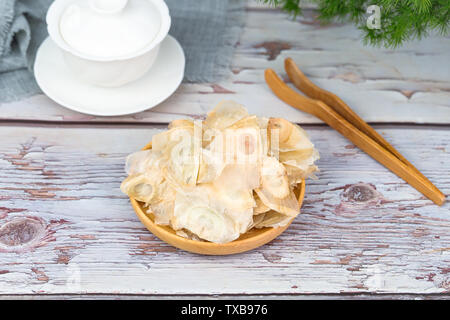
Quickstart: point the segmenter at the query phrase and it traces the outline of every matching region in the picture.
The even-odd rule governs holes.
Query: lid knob
[[[106,14],[112,14],[121,12],[126,6],[128,1],[129,0],[90,0],[90,5],[92,9],[99,13]]]

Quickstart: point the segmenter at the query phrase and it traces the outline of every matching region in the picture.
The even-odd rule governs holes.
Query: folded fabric
[[[31,72],[37,50],[40,44],[47,35],[45,20],[45,14],[52,0],[2,0],[0,3],[0,102],[15,100],[40,92],[38,87]]]
[[[186,57],[186,64],[185,81],[192,82],[215,82],[228,75],[233,52],[243,26],[245,13],[245,0],[166,0],[172,17],[172,26],[170,32],[183,46]],[[0,0],[0,103],[17,100],[40,92],[32,73],[35,58],[38,47],[47,36],[45,17],[48,8],[53,0]]]

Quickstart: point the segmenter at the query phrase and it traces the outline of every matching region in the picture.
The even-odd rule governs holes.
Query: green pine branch
[[[350,21],[356,25],[363,31],[363,43],[394,48],[399,46],[408,41],[415,39],[421,39],[427,36],[432,32],[437,32],[443,35],[447,35],[450,28],[450,0],[309,0],[306,2],[312,2],[317,3],[319,14],[318,19],[324,23],[337,20],[343,22]],[[302,13],[300,6],[302,0],[258,0],[280,8],[289,13],[294,17]],[[366,11],[370,5],[378,5],[381,9],[381,29],[369,29],[366,24],[369,15]]]

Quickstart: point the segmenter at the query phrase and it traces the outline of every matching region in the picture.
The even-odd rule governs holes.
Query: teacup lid
[[[151,43],[157,35],[161,27],[161,15],[151,0],[76,0],[67,7],[60,18],[59,30],[62,38],[70,47],[83,54],[98,58],[109,58],[126,56],[138,52]]]

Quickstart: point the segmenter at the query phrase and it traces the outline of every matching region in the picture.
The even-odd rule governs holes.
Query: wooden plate
[[[167,226],[158,225],[154,222],[154,218],[152,214],[148,214],[143,206],[144,204],[130,197],[131,203],[140,221],[145,225],[147,229],[160,239],[168,243],[173,246],[183,250],[199,254],[210,255],[225,255],[241,253],[257,248],[271,241],[287,229],[294,219],[291,220],[287,226],[276,228],[272,228],[252,229],[233,241],[225,244],[218,244],[210,242],[192,240],[179,236],[171,227]],[[305,190],[305,181],[303,180],[294,190],[301,208]],[[151,148],[151,142],[142,149],[146,150]]]

